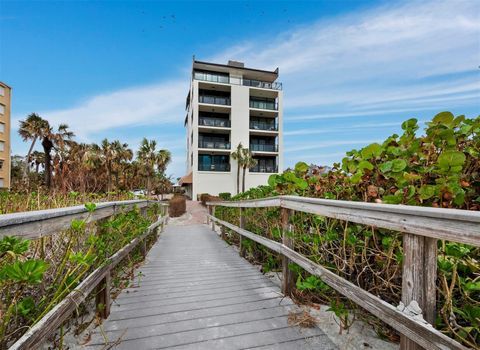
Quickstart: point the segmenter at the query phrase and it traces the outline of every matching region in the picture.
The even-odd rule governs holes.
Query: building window
[[[2,86],[0,86],[0,96],[5,96],[5,88]]]
[[[2,104],[0,104],[0,114],[4,114],[5,112],[5,106]]]
[[[0,150],[2,153],[5,149],[5,142],[4,141],[0,141]]]
[[[0,122],[0,133],[4,133],[5,131],[5,124]]]
[[[6,187],[4,185],[4,179],[2,178],[0,178],[0,188]]]
[[[3,168],[4,162],[4,160],[0,160],[0,170],[4,169]]]
[[[199,154],[198,159],[199,162],[198,167],[198,171],[221,171],[226,172],[230,171],[230,167],[229,158],[231,158],[227,155],[215,155]]]

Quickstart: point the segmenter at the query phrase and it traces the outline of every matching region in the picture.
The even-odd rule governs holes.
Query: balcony
[[[230,83],[230,79],[228,75],[224,75],[211,72],[201,71],[195,71],[194,74],[194,79],[202,81],[213,82],[229,84]]]
[[[271,110],[278,110],[278,106],[277,102],[273,99],[266,99],[268,98],[263,99],[255,98],[251,98],[250,101],[250,108],[262,109]]]
[[[199,143],[198,147],[200,148],[209,149],[215,149],[228,150],[231,148],[231,144],[229,142],[225,141],[206,141],[200,140]]]
[[[229,128],[231,125],[230,120],[218,118],[200,118],[199,120],[199,124],[200,126],[217,127],[222,127]]]
[[[251,168],[250,167],[250,172],[259,173],[278,173],[278,166],[262,165],[256,165],[255,167]]]
[[[257,88],[277,90],[282,90],[282,83],[276,82],[270,82],[252,79],[240,78],[231,78],[226,74],[221,74],[216,72],[200,71],[194,71],[193,77],[195,80],[218,83],[236,85],[240,85],[252,87]]]
[[[243,85],[252,87],[268,89],[281,90],[282,90],[282,83],[274,82],[268,82],[250,79],[243,79]]]
[[[250,123],[250,129],[255,130],[274,131],[278,131],[278,126],[273,122],[260,121],[256,120],[251,120]]]
[[[229,97],[225,97],[209,95],[199,95],[199,103],[213,104],[220,105],[225,105],[230,106],[231,102],[230,98]]]
[[[250,144],[250,151],[255,152],[278,152],[278,147],[277,145],[269,144]]]
[[[225,172],[229,172],[230,170],[230,164],[226,163],[219,163],[215,164],[207,163],[199,163],[198,168],[199,171],[212,171]]]

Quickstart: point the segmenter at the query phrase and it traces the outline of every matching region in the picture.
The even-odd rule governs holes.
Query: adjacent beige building
[[[10,127],[11,105],[11,88],[3,82],[0,82],[0,189],[10,189],[11,160],[10,155]]]
[[[217,195],[223,191],[236,195],[236,184],[237,164],[230,154],[240,143],[251,151],[258,164],[247,171],[245,182],[246,189],[267,184],[268,177],[273,173],[278,173],[283,167],[282,112],[282,84],[277,82],[279,70],[269,71],[244,67],[244,63],[233,61],[223,64],[198,61],[193,59],[191,86],[186,100],[186,115],[184,123],[186,130],[187,154],[187,174],[179,181],[192,199],[197,199],[198,194],[206,193]]]

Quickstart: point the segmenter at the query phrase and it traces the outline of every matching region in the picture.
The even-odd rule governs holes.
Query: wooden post
[[[424,269],[425,293],[424,300],[425,304],[424,313],[424,319],[431,324],[434,325],[436,317],[436,291],[437,269],[437,254],[438,240],[434,238],[424,237],[424,251],[425,255],[424,260]]]
[[[144,259],[146,257],[147,253],[147,238],[146,238],[144,239],[143,240],[143,241],[139,243],[140,247],[140,251]]]
[[[212,206],[211,209],[211,215],[214,216],[215,216],[215,206]],[[211,221],[211,226],[213,231],[215,231],[215,223],[212,219]]]
[[[422,236],[405,233],[403,237],[403,248],[404,252],[403,263],[402,286],[402,302],[407,307],[412,301],[416,301],[421,309],[423,318],[428,322],[433,325],[435,319],[436,297],[437,259],[437,240],[432,238],[427,238]],[[424,349],[412,340],[401,334],[400,350],[418,350]]]
[[[109,270],[105,276],[96,288],[96,309],[100,316],[104,319],[108,318],[110,311],[111,300],[110,296],[111,276]]]
[[[241,207],[240,209],[239,220],[239,227],[243,229],[245,229],[245,208]],[[244,257],[245,255],[245,248],[243,244],[243,236],[241,235],[239,235],[239,252],[240,256]]]
[[[210,216],[211,214],[211,207],[209,204],[207,207],[207,211]],[[207,214],[206,223],[208,226],[210,222],[209,216]]]
[[[283,276],[282,289],[282,293],[286,296],[290,296],[294,288],[295,282],[295,274],[289,270],[288,266],[291,261],[286,257],[282,255],[282,270]],[[293,239],[291,236],[291,226],[289,222],[292,214],[292,210],[281,208],[281,212],[282,238],[282,243],[289,248],[293,249],[294,245]]]

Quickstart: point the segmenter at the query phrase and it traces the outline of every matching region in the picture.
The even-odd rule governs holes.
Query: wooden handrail
[[[228,201],[208,202],[207,206],[221,206],[242,208],[279,207],[338,219],[422,236],[480,246],[480,212],[456,209],[434,208],[415,206],[383,204],[325,199],[291,196],[279,196],[270,198],[239,201]]]
[[[108,317],[110,305],[109,283],[110,279],[110,271],[135,248],[141,244],[145,244],[146,238],[160,229],[162,230],[168,218],[164,212],[155,223],[151,224],[143,234],[137,237],[109,258],[107,260],[105,264],[99,267],[91,273],[72,291],[58,304],[43,317],[39,322],[34,325],[19,339],[8,350],[23,350],[35,348],[41,344],[67,320],[81,302],[83,302],[96,287],[100,294],[103,306],[107,311],[101,312],[104,318]],[[136,202],[128,205],[138,205],[144,207],[155,201],[141,201],[140,205]],[[142,253],[146,255],[146,250],[142,248]],[[117,205],[120,203],[115,201],[113,205]],[[111,203],[105,207],[112,207]],[[99,299],[97,295],[97,308]]]
[[[129,210],[136,206],[141,209],[146,207],[153,202],[163,206],[169,206],[160,202],[145,200],[128,200],[126,201],[117,201],[97,203],[95,211],[90,214],[83,205],[34,211],[6,214],[0,215],[0,239],[5,236],[14,236],[29,239],[35,239],[61,231],[70,227],[71,221],[75,219],[82,220],[88,219],[88,222],[93,222],[113,215],[120,210]]]
[[[283,255],[283,261],[291,260],[312,274],[318,276],[331,287],[397,330],[402,334],[401,349],[467,349],[463,345],[433,328],[430,324],[434,321],[436,300],[437,240],[440,239],[480,246],[480,212],[463,210],[420,207],[322,199],[292,196],[279,196],[269,198],[239,201],[208,202],[209,212],[207,216],[214,229],[214,222]],[[404,255],[402,278],[402,298],[403,306],[395,307],[296,252],[284,237],[283,244],[258,235],[215,217],[215,206],[243,208],[282,207],[282,225],[285,232],[288,228],[288,222],[283,222],[283,216],[291,215],[283,211],[298,211],[402,232],[404,241]],[[408,314],[406,306],[410,306],[415,301],[423,310],[423,314],[414,316]],[[289,278],[284,278],[284,285],[282,289],[286,294],[289,290]],[[283,272],[288,273],[284,267]]]

